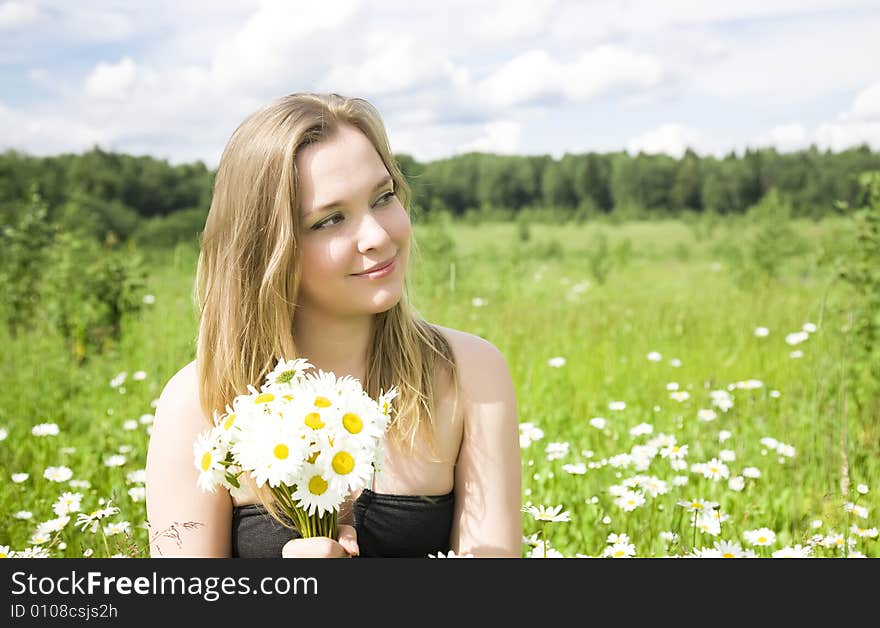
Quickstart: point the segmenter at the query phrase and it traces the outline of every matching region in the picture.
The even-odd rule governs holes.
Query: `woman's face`
[[[411,226],[408,214],[394,194],[393,182],[382,160],[368,139],[356,128],[344,124],[334,136],[305,147],[296,158],[300,186],[299,191],[301,219],[302,273],[299,294],[300,305],[313,311],[338,316],[353,316],[383,312],[396,305],[402,296],[408,257]],[[357,276],[366,270],[393,259],[395,266],[381,276]]]

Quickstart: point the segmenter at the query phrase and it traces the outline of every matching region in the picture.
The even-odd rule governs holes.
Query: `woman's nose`
[[[361,221],[358,232],[358,245],[360,250],[378,249],[384,247],[391,239],[388,231],[382,223],[372,214],[366,213]]]

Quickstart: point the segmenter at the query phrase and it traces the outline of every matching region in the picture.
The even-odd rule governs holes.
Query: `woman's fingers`
[[[350,556],[354,557],[359,555],[359,548],[357,542],[357,534],[355,528],[352,526],[344,524],[338,526],[338,542]]]
[[[338,542],[328,537],[312,537],[308,538],[300,538],[292,539],[286,543],[282,549],[282,558],[339,558],[348,557],[347,550]]]

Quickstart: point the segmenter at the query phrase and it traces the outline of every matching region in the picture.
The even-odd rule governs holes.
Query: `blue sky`
[[[701,154],[721,155],[751,146],[774,146],[785,152],[813,145],[836,151],[865,142],[880,151],[880,3],[876,0],[601,1],[521,0],[384,1],[175,0],[135,1],[0,0],[0,150],[12,148],[34,155],[80,152],[96,144],[108,150],[151,155],[177,164],[200,159],[214,168],[231,133],[244,117],[277,96],[297,91],[330,91],[367,98],[382,112],[393,150],[427,161],[477,149],[508,154],[562,154],[590,151],[664,152],[678,157],[689,146]]]

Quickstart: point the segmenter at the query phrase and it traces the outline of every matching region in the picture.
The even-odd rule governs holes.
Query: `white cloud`
[[[698,130],[679,123],[668,123],[631,139],[626,145],[627,152],[633,155],[643,152],[649,154],[656,154],[663,153],[678,158],[684,155],[687,148],[700,152],[697,148],[704,143],[704,134]]]
[[[84,85],[84,90],[88,96],[99,99],[126,100],[129,96],[129,90],[135,81],[137,73],[137,67],[131,58],[126,56],[115,64],[99,63],[86,78]]]
[[[764,147],[775,147],[778,151],[783,152],[798,150],[806,147],[808,143],[808,135],[804,126],[798,122],[773,127],[769,132],[754,137],[747,145],[757,148]]]
[[[501,108],[541,101],[547,99],[584,103],[604,94],[619,89],[647,89],[656,85],[661,81],[663,74],[660,62],[654,57],[611,46],[601,46],[595,49],[582,53],[573,63],[559,62],[544,50],[531,50],[516,57],[502,66],[478,86],[477,90],[483,99],[492,106]]]
[[[508,41],[517,41],[540,34],[547,28],[557,9],[559,4],[556,0],[508,0],[501,9],[492,2],[488,5],[473,7],[478,10],[477,19],[468,20],[469,30],[480,40],[491,42],[496,44]]]
[[[522,125],[516,121],[508,120],[498,120],[483,125],[482,132],[479,137],[458,147],[456,152],[462,153],[472,151],[492,152],[500,154],[515,154],[521,152],[522,148],[521,141]]]
[[[34,5],[12,1],[3,3],[0,7],[0,30],[10,30],[18,28],[37,21],[39,14],[38,10]]]
[[[875,83],[857,94],[849,110],[838,115],[836,120],[821,124],[816,131],[817,144],[821,147],[837,151],[866,143],[875,150],[880,150],[880,83]]]

